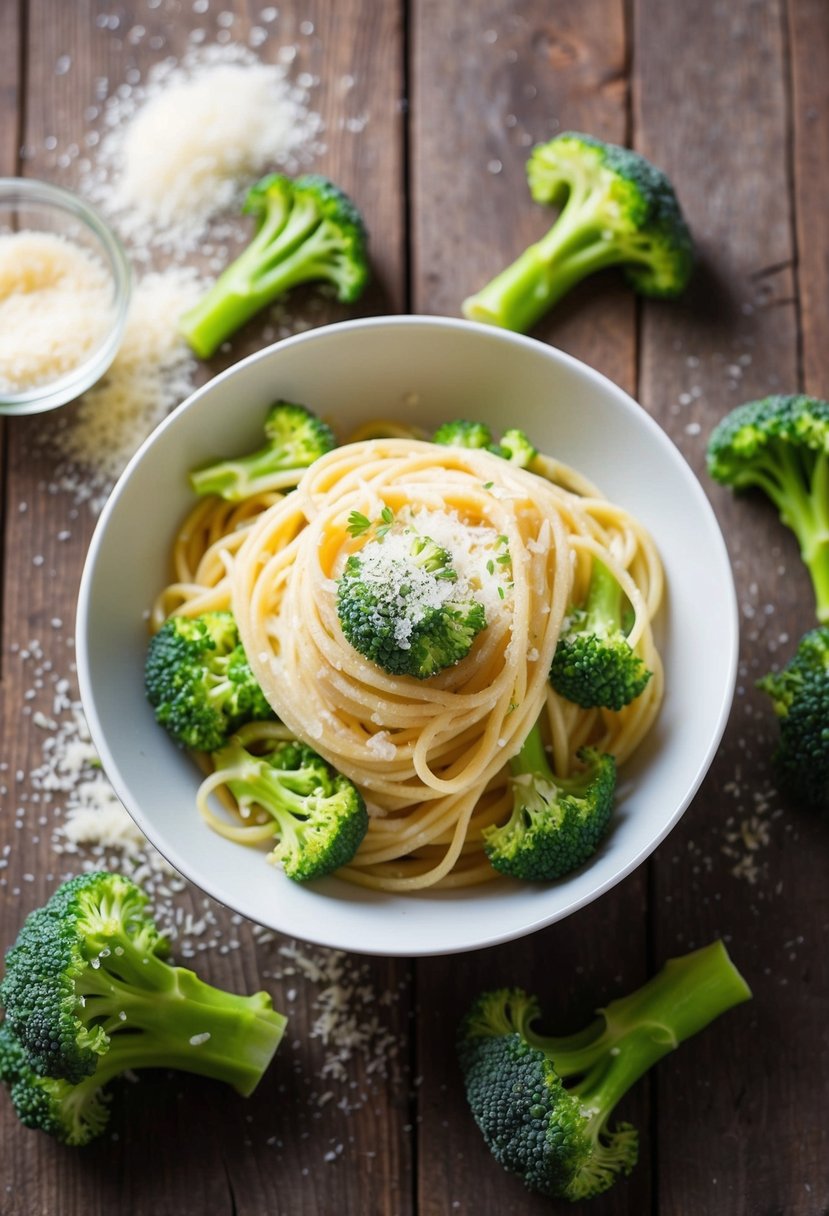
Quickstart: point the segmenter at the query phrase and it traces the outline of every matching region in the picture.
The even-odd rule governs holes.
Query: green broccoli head
[[[595,560],[585,604],[571,609],[564,623],[551,666],[550,681],[560,695],[584,708],[601,707],[618,711],[642,694],[652,674],[642,659],[629,645],[624,627],[623,595],[620,585],[604,564]]]
[[[17,1117],[25,1127],[42,1131],[63,1143],[72,1146],[82,1146],[98,1136],[105,1130],[109,1117],[109,1107],[96,1074],[84,1077],[77,1085],[65,1080],[41,1076],[32,1069],[24,1049],[5,1023],[0,1028],[0,1081],[7,1089]]]
[[[266,445],[247,455],[229,460],[223,460],[191,472],[190,483],[193,490],[200,495],[215,494],[229,501],[238,502],[257,494],[284,488],[286,484],[285,473],[306,468],[336,446],[336,439],[330,427],[304,406],[279,400],[268,409],[264,426]]]
[[[521,429],[511,428],[504,432],[498,445],[499,450],[497,454],[518,467],[525,468],[529,467],[537,454],[537,450],[526,434]]]
[[[241,997],[207,985],[191,971],[165,962],[167,945],[147,911],[148,895],[132,881],[115,873],[95,872],[74,877],[59,887],[46,904],[30,913],[8,953],[0,1000],[5,1009],[0,1071],[23,1121],[70,1143],[83,1143],[101,1130],[107,1116],[101,1089],[111,1078],[128,1070],[149,1067],[181,1069],[224,1081],[246,1096],[255,1088],[278,1047],[286,1023],[265,992]]]
[[[260,754],[255,754],[246,746],[247,740],[243,730],[212,756],[216,771],[206,784],[207,792],[223,785],[232,793],[245,817],[262,812],[273,818],[277,841],[268,859],[282,868],[289,878],[302,882],[322,877],[350,863],[367,833],[368,818],[363,798],[354,784],[331,766],[311,748],[297,741],[268,741]]]
[[[491,430],[484,423],[461,419],[445,422],[439,426],[432,436],[432,441],[437,445],[490,450],[494,442]]]
[[[230,612],[208,612],[195,617],[175,616],[168,619],[150,642],[145,665],[145,689],[158,721],[180,746],[202,751],[212,751],[220,747],[232,731],[247,721],[272,719],[274,714],[248,664],[234,618]]]
[[[779,741],[773,756],[773,763],[780,782],[781,790],[810,808],[824,812],[829,810],[829,627],[823,626],[806,633],[800,641],[794,655],[782,670],[766,675],[757,685],[770,696],[779,722]]]
[[[548,1196],[567,1196],[570,1180],[579,1176],[583,1163],[589,1158],[591,1145],[586,1130],[586,1120],[577,1100],[569,1096],[561,1080],[542,1051],[529,1045],[518,1032],[461,1038],[460,1053],[468,1104],[489,1148],[497,1161],[504,1169],[521,1177],[529,1190]],[[636,1142],[633,1138],[627,1173],[636,1162]]]
[[[714,1018],[752,995],[719,941],[679,959],[672,960],[642,988],[607,1005],[587,1027],[571,1036],[543,1036],[534,1030],[539,1003],[520,989],[502,989],[480,995],[460,1025],[457,1048],[470,1110],[496,1162],[522,1179],[528,1189],[547,1196],[582,1201],[599,1195],[632,1170],[638,1157],[638,1135],[630,1123],[608,1127],[616,1106],[633,1084],[664,1055],[710,1023]]]
[[[198,356],[206,359],[241,325],[293,287],[306,282],[327,282],[333,286],[340,301],[350,303],[360,298],[368,279],[367,237],[364,222],[354,202],[337,186],[327,178],[312,173],[293,179],[281,174],[270,174],[254,185],[247,195],[243,210],[255,218],[257,230],[249,245],[221,275],[201,300],[181,317],[179,328]]]
[[[630,286],[644,295],[669,298],[678,295],[686,288],[693,266],[693,243],[672,186],[666,175],[638,153],[585,135],[567,132],[534,149],[527,164],[530,193],[536,202],[562,207],[550,231],[479,292],[463,302],[465,316],[523,332],[531,328],[543,314],[581,279],[605,267],[620,265]]]
[[[484,607],[471,596],[458,594],[451,555],[428,538],[405,531],[369,541],[360,552],[349,556],[337,585],[337,611],[345,639],[358,652],[390,674],[425,679],[461,661],[468,654],[477,635],[487,626]]]
[[[491,865],[502,874],[524,881],[542,882],[558,879],[578,868],[592,856],[607,832],[613,811],[616,777],[615,759],[587,747],[578,753],[584,769],[565,779],[555,776],[547,761],[539,727],[537,723],[518,754],[510,763],[513,806],[509,819],[501,826],[493,825],[483,830],[484,850]]]
[[[714,480],[739,492],[753,487],[762,490],[776,506],[782,522],[794,532],[814,588],[818,621],[829,622],[829,402],[804,395],[776,395],[742,404],[725,416],[711,433],[707,450],[707,470]]]
[[[442,446],[451,446],[472,449],[486,450],[505,459],[519,467],[527,468],[537,454],[537,450],[525,433],[519,429],[511,428],[504,432],[500,442],[495,442],[491,431],[484,423],[460,419],[444,423],[433,433],[432,442]]]

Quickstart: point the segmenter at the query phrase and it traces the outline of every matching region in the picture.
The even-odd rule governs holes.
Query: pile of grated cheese
[[[103,343],[113,323],[114,299],[112,280],[101,260],[81,245],[56,233],[25,230],[0,235],[0,392],[15,394],[52,382],[74,371]]]
[[[290,81],[283,65],[264,63],[244,47],[229,45],[194,49],[177,62],[163,61],[151,70],[146,81],[123,96],[117,91],[106,104],[104,117],[111,130],[102,141],[97,172],[89,184],[91,193],[115,219],[121,234],[139,250],[152,243],[180,254],[199,248],[212,220],[228,210],[238,212],[247,189],[266,171],[297,172],[320,151],[321,118],[309,108],[307,89]]]

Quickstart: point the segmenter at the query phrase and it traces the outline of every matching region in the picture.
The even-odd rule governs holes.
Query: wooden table
[[[560,1209],[531,1195],[493,1163],[465,1107],[452,1052],[460,1011],[483,985],[520,984],[541,992],[545,1006],[574,1028],[600,1002],[637,984],[667,957],[722,936],[753,987],[756,999],[668,1059],[626,1099],[622,1113],[641,1128],[641,1161],[633,1176],[589,1208],[593,1214],[813,1216],[829,1211],[829,923],[827,827],[774,792],[768,764],[776,727],[755,682],[813,624],[811,594],[792,539],[764,500],[736,500],[705,478],[703,448],[714,421],[739,401],[777,390],[829,395],[829,12],[822,0],[581,0],[336,0],[283,0],[258,54],[271,61],[284,41],[300,47],[293,69],[320,77],[313,98],[328,123],[328,149],[318,166],[355,194],[370,226],[376,282],[357,312],[458,313],[459,301],[544,230],[545,216],[529,202],[523,170],[528,145],[569,127],[635,146],[671,174],[699,243],[701,265],[687,299],[667,306],[636,299],[612,273],[581,286],[535,335],[584,359],[633,394],[665,428],[700,475],[721,521],[735,568],[742,628],[739,686],[728,730],[711,772],[682,821],[652,859],[596,904],[527,940],[455,958],[356,960],[398,1057],[383,1076],[356,1057],[321,1102],[323,1047],[311,1034],[321,984],[285,972],[279,941],[262,941],[217,908],[219,927],[238,947],[209,950],[197,963],[211,981],[241,990],[267,986],[292,1022],[274,1069],[249,1103],[197,1078],[151,1076],[118,1092],[109,1136],[85,1151],[68,1150],[18,1126],[5,1099],[0,1104],[0,1211],[5,1216],[182,1216],[527,1214]],[[3,429],[2,790],[0,845],[11,845],[0,889],[1,941],[11,942],[23,913],[44,900],[67,865],[53,854],[27,779],[42,757],[43,736],[32,720],[32,666],[20,656],[36,637],[54,671],[66,671],[79,574],[95,517],[48,487],[52,467],[33,442],[49,416],[8,421]],[[260,3],[212,0],[207,14],[188,1],[2,0],[0,10],[0,171],[74,183],[47,146],[82,136],[98,77],[116,83],[166,53],[181,53],[193,25],[243,38],[262,23]],[[337,137],[345,75],[353,77],[347,113],[367,118],[361,130]],[[251,331],[231,360],[262,343]],[[200,910],[200,894],[187,890],[180,905]],[[310,314],[315,324],[343,313]]]

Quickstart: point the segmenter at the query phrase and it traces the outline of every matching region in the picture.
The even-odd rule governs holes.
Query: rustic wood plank
[[[18,164],[20,109],[20,38],[22,26],[21,17],[23,11],[22,0],[14,4],[11,0],[0,8],[0,175],[15,176]]]
[[[342,1078],[322,1076],[331,1050],[311,1032],[336,956],[316,950],[307,956],[322,964],[322,977],[313,980],[281,952],[291,943],[275,935],[270,942],[192,889],[174,901],[184,911],[213,918],[205,938],[194,938],[195,967],[212,982],[239,991],[266,987],[292,1020],[276,1064],[249,1101],[194,1077],[150,1075],[118,1092],[109,1137],[78,1154],[20,1127],[5,1100],[0,1105],[0,1135],[4,1148],[2,1211],[12,1216],[43,1212],[105,1216],[117,1208],[172,1214],[344,1213],[395,1216],[411,1211],[411,1153],[406,1072],[410,969],[405,961],[348,958],[346,980],[373,994],[387,1047],[375,1031],[366,1053],[346,1062]],[[401,4],[384,5],[381,13],[366,0],[281,5],[278,21],[258,3],[222,4],[222,13],[173,3],[108,6],[86,0],[74,6],[35,0],[30,5],[26,173],[74,186],[80,158],[61,158],[66,144],[82,141],[99,79],[107,78],[110,88],[168,54],[181,55],[192,29],[206,29],[208,42],[229,30],[228,38],[262,41],[257,54],[272,62],[283,45],[298,47],[292,70],[320,78],[313,99],[326,120],[328,149],[317,165],[356,195],[371,229],[377,282],[361,309],[367,313],[400,309],[404,290],[401,110]],[[3,651],[8,658],[4,694],[0,845],[13,845],[0,875],[0,941],[11,941],[23,914],[46,897],[66,869],[77,868],[81,859],[56,858],[50,849],[51,810],[41,826],[30,775],[43,758],[43,737],[31,711],[50,712],[56,677],[65,678],[76,697],[71,642],[77,585],[94,518],[61,493],[47,492],[54,466],[33,440],[45,419],[18,420],[10,430]],[[297,320],[315,326],[344,315],[339,307],[322,307],[308,295],[291,302]],[[264,344],[268,319],[251,326],[214,368]],[[12,6],[1,6],[0,63],[14,56]],[[0,78],[6,98],[11,76]]]
[[[412,118],[412,284],[414,311],[457,314],[461,300],[541,234],[554,218],[530,201],[523,170],[530,145],[571,127],[623,143],[627,137],[625,5],[614,0],[595,0],[579,6],[527,2],[518,6],[497,0],[477,6],[422,0],[413,8]],[[454,1053],[454,1034],[461,1016],[479,990],[516,984],[538,993],[553,1026],[571,1030],[586,1022],[598,1005],[642,981],[646,968],[646,877],[644,868],[597,904],[526,940],[460,957],[419,962],[417,972],[419,1101],[419,1209],[426,1216],[469,1210],[477,1215],[548,1212],[550,1202],[531,1195],[492,1160],[467,1110]],[[539,326],[536,334],[597,366],[628,391],[635,388],[635,302],[612,275],[585,284]],[[642,1131],[642,1158],[633,1178],[590,1206],[596,1215],[649,1210],[650,1180],[647,1085],[630,1094],[623,1113]],[[624,929],[608,934],[609,919]]]
[[[704,444],[717,419],[737,403],[773,391],[794,392],[798,384],[798,330],[793,271],[792,206],[787,169],[788,145],[784,6],[778,3],[674,5],[638,0],[634,7],[635,133],[637,146],[672,175],[699,242],[703,261],[694,287],[682,305],[646,305],[642,335],[641,400],[671,434],[703,480],[718,513],[734,562],[743,631],[739,687],[728,730],[708,779],[680,826],[661,850],[655,867],[655,950],[660,959],[723,935],[754,990],[755,1000],[659,1066],[655,1117],[659,1128],[659,1211],[667,1216],[691,1211],[814,1214],[829,1203],[825,1120],[809,1116],[825,1102],[829,1059],[825,1035],[827,976],[825,943],[827,827],[797,811],[774,788],[768,760],[777,733],[768,701],[754,689],[755,679],[790,653],[798,636],[814,622],[811,592],[792,539],[760,496],[737,500],[705,478]],[[812,58],[804,44],[799,51],[804,65]]]
[[[798,258],[797,277],[801,322],[802,374],[804,391],[825,398],[829,397],[829,346],[826,340],[826,304],[829,299],[829,239],[825,219],[825,202],[829,173],[822,150],[829,146],[829,21],[825,5],[818,0],[789,0],[789,36],[791,56],[793,141],[792,160]]]

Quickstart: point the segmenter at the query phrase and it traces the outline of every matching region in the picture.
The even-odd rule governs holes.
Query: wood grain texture
[[[796,215],[797,281],[800,310],[803,390],[823,398],[829,398],[829,342],[827,338],[826,319],[829,300],[829,227],[826,204],[829,175],[826,153],[829,142],[829,13],[821,0],[788,0],[792,96],[792,180]]]
[[[555,213],[535,206],[529,198],[524,169],[530,145],[567,128],[586,130],[623,143],[627,137],[626,38],[623,4],[612,0],[591,0],[587,5],[488,2],[478,6],[423,0],[412,9],[412,290],[415,311],[457,314],[461,299],[507,263],[551,224]],[[421,1073],[418,1208],[426,1216],[549,1212],[550,1201],[529,1194],[495,1164],[472,1121],[462,1093],[454,1049],[455,1027],[477,992],[517,984],[537,993],[553,1027],[572,1030],[587,1022],[597,1005],[644,980],[646,968],[646,874],[644,868],[600,903],[525,940],[466,956],[420,962],[417,971],[418,1068]],[[614,277],[588,282],[537,328],[539,336],[592,363],[629,391],[635,390],[635,302]],[[596,1215],[648,1211],[650,1191],[648,1089],[645,1084],[630,1095],[621,1114],[642,1129],[642,1157],[634,1177],[591,1206]],[[608,917],[619,929],[608,934]]]
[[[209,905],[224,944],[198,955],[194,965],[211,982],[240,992],[266,987],[291,1021],[274,1067],[249,1101],[199,1078],[146,1074],[138,1084],[119,1087],[108,1137],[78,1154],[19,1126],[7,1101],[0,1108],[0,1139],[3,1145],[2,1216],[31,1216],[35,1213],[106,1216],[117,1209],[173,1216],[346,1213],[352,1216],[404,1216],[411,1208],[411,1146],[406,1054],[410,969],[406,961],[351,960],[367,990],[376,993],[380,1023],[403,1048],[387,1072],[369,1072],[358,1051],[341,1082],[320,1076],[328,1053],[312,1028],[321,1011],[313,1002],[323,989],[286,972],[283,937],[265,943],[218,905]],[[7,566],[4,587],[3,771],[0,775],[0,844],[13,845],[0,879],[0,940],[10,942],[25,911],[46,899],[66,867],[50,850],[51,823],[38,827],[30,774],[42,762],[44,733],[33,721],[33,708],[48,713],[56,674],[75,684],[71,645],[78,580],[95,518],[63,494],[49,491],[54,465],[35,441],[45,421],[42,417],[9,424],[9,473],[5,485]],[[376,283],[363,305],[366,313],[401,309],[405,293],[401,130],[402,54],[401,7],[390,3],[380,13],[366,0],[286,8],[257,53],[273,62],[282,46],[297,46],[291,72],[314,78],[313,104],[325,118],[327,150],[314,165],[355,194],[371,227]],[[82,156],[66,157],[65,150],[89,129],[89,111],[105,78],[107,93],[167,55],[181,56],[194,29],[204,29],[209,42],[229,28],[231,38],[245,42],[260,22],[261,4],[227,4],[203,15],[177,3],[111,6],[83,1],[70,5],[34,0],[28,6],[27,92],[25,113],[26,173],[75,186]],[[291,301],[295,321],[317,326],[345,314],[307,292]],[[251,325],[201,377],[265,344],[266,320]],[[8,105],[0,133],[3,148],[17,146],[16,107]],[[205,910],[201,894],[192,890],[177,901],[197,916]],[[0,40],[0,62],[14,66],[14,40]],[[10,6],[1,5],[4,28],[15,30]],[[1,79],[4,100],[12,101],[11,76]],[[25,830],[14,829],[17,807]]]
[[[0,8],[0,175],[13,176],[17,173],[19,144],[19,132],[21,109],[20,46],[23,29],[21,20],[22,6],[14,0],[7,0]]]
[[[657,856],[652,913],[657,953],[662,958],[723,935],[754,990],[755,1002],[733,1013],[658,1068],[656,1118],[659,1131],[659,1211],[667,1215],[702,1211],[794,1214],[823,1212],[829,1200],[825,1122],[802,1117],[826,1098],[826,862],[827,826],[795,810],[775,787],[768,763],[777,733],[768,699],[753,688],[757,677],[788,656],[801,632],[814,623],[812,595],[793,540],[762,496],[738,498],[711,484],[704,472],[704,444],[718,418],[744,399],[798,388],[798,321],[793,270],[793,215],[787,167],[789,145],[785,16],[781,4],[743,2],[692,7],[638,0],[634,7],[634,127],[637,146],[672,176],[699,243],[702,258],[695,285],[682,305],[645,306],[641,343],[641,400],[671,434],[699,474],[716,508],[733,559],[742,632],[737,694],[727,732],[708,779],[683,820]]]

